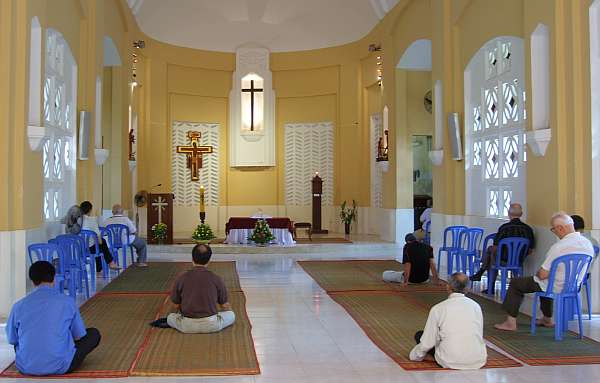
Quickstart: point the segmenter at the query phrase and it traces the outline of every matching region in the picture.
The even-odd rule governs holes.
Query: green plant
[[[348,225],[355,221],[357,217],[357,210],[356,201],[352,199],[352,207],[347,207],[347,203],[348,202],[344,201],[341,206],[340,217],[343,223]]]
[[[154,240],[159,241],[164,241],[167,237],[167,225],[164,223],[159,223],[152,226],[152,233]]]
[[[194,232],[192,236],[192,239],[196,241],[209,241],[212,239],[216,238],[211,228],[208,224],[203,223],[198,225]]]
[[[263,245],[268,243],[274,239],[273,235],[266,220],[260,219],[256,222],[252,235],[247,239],[254,242],[257,244],[263,244]]]

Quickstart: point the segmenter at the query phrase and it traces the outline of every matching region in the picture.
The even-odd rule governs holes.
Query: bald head
[[[554,214],[551,219],[551,231],[561,239],[567,235],[571,233],[575,232],[574,223],[573,219],[566,213],[561,211]]]
[[[455,272],[457,273],[452,274],[449,279],[448,282],[448,286],[451,291],[451,292],[458,293],[464,293],[465,290],[469,280],[466,274],[459,272]]]
[[[508,214],[511,219],[515,218],[519,218],[522,216],[523,212],[521,204],[517,203],[511,203],[509,209]]]
[[[119,204],[115,204],[114,206],[113,204],[112,211],[113,215],[119,215],[123,214],[123,207]]]

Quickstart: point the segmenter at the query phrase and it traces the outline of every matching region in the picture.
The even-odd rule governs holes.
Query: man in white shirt
[[[551,230],[560,240],[553,245],[548,251],[544,262],[535,276],[516,278],[512,278],[502,307],[508,314],[506,321],[495,325],[498,330],[517,331],[517,317],[525,293],[530,293],[546,291],[552,262],[561,256],[574,253],[587,254],[594,257],[594,250],[590,241],[575,231],[573,219],[563,211],[553,215],[551,222]],[[540,326],[553,327],[554,323],[552,318],[553,304],[552,300],[547,298],[540,298],[540,307],[544,317],[537,321]],[[556,270],[554,285],[554,292],[562,292],[565,276],[564,267],[560,267]]]
[[[424,228],[426,222],[431,220],[432,206],[432,200],[430,199],[428,200],[427,201],[427,207],[422,213],[420,217],[420,221],[423,228]]]
[[[418,344],[411,350],[409,358],[414,361],[422,361],[426,355],[434,350],[434,356],[436,361],[441,367],[453,369],[478,369],[486,365],[487,351],[483,336],[483,318],[480,306],[474,301],[463,294],[469,279],[464,273],[453,273],[449,280],[447,287],[449,294],[448,299],[432,307],[429,314],[424,330],[416,333],[415,338]]]
[[[107,226],[111,224],[120,224],[128,226],[129,230],[129,238],[122,238],[123,243],[129,243],[136,249],[137,257],[137,266],[142,267],[146,267],[147,251],[147,246],[146,241],[140,238],[136,235],[137,231],[136,227],[130,219],[123,215],[123,209],[121,205],[115,204],[112,209],[113,216],[112,216],[105,220],[104,224]]]

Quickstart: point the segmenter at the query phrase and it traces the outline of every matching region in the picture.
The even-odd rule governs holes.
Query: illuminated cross
[[[152,204],[152,205],[158,212],[158,223],[162,223],[162,211],[166,206],[167,208],[168,204],[165,199],[162,198],[162,196],[158,196],[158,198]]]
[[[191,170],[191,181],[199,181],[199,171],[202,167],[202,155],[214,152],[212,146],[204,146],[200,145],[199,140],[201,136],[201,132],[189,131],[187,135],[191,142],[190,146],[177,146],[176,151],[180,153],[186,154],[187,158],[187,168]]]
[[[254,93],[261,92],[263,92],[263,89],[258,88],[254,88],[254,80],[250,80],[250,88],[242,89],[242,92],[249,92],[251,97],[250,96],[251,102],[251,121],[250,130],[254,132]]]

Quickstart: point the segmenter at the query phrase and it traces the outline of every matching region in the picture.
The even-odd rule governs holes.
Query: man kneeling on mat
[[[37,261],[30,266],[29,276],[35,286],[35,290],[13,305],[6,327],[8,343],[14,346],[16,354],[16,367],[22,374],[31,375],[54,375],[72,372],[79,367],[87,355],[97,347],[101,338],[99,330],[85,327],[74,299],[64,295],[54,287],[55,267],[47,261]]]
[[[233,324],[235,320],[235,315],[228,300],[228,294],[223,280],[206,267],[211,259],[212,251],[208,245],[197,244],[192,251],[193,269],[180,276],[176,281],[171,294],[171,300],[176,306],[179,312],[169,314],[167,318],[168,325],[184,333],[210,333],[217,332]]]

